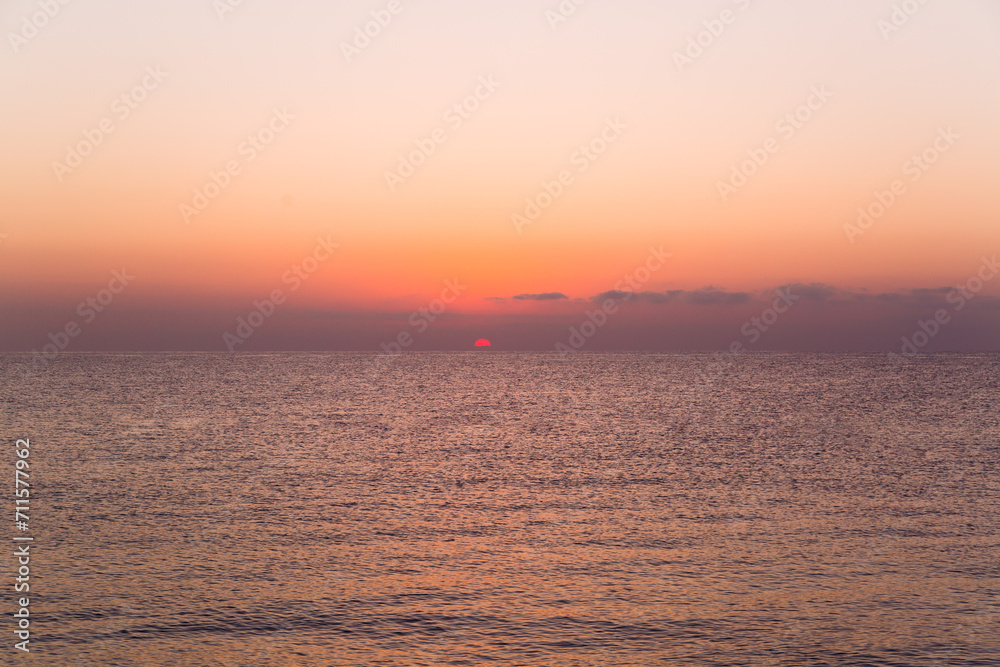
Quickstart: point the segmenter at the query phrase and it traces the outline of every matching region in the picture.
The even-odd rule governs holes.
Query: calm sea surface
[[[749,354],[716,362],[710,355],[601,354],[570,356],[487,352],[465,354],[65,355],[25,376],[27,355],[0,355],[0,432],[6,445],[0,467],[8,516],[0,567],[3,579],[0,664],[74,666],[583,665],[1000,665],[1000,355],[934,355],[897,368],[883,356]],[[31,441],[31,655],[14,654],[13,440]]]

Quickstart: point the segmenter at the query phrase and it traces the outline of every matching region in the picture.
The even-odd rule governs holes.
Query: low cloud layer
[[[598,294],[592,298],[593,303],[600,303],[608,299],[619,300],[632,300],[654,304],[663,304],[680,303],[705,306],[718,305],[741,305],[749,303],[753,300],[753,295],[746,292],[729,292],[712,287],[707,287],[702,289],[690,291],[680,290],[673,290],[662,292],[645,291],[636,293],[614,290]]]
[[[470,348],[477,338],[490,338],[496,350],[551,350],[570,339],[572,328],[593,330],[582,349],[590,351],[615,350],[683,351],[727,349],[736,341],[752,350],[893,352],[902,348],[904,340],[925,342],[921,351],[1000,351],[1000,297],[990,295],[989,280],[971,281],[951,287],[924,287],[884,292],[845,289],[818,283],[796,283],[758,292],[732,291],[713,286],[692,290],[644,291],[639,292],[609,291],[575,300],[560,292],[543,292],[448,304],[443,312],[399,309],[360,309],[347,305],[325,308],[287,303],[259,323],[239,351],[302,350],[378,350],[405,335],[408,350],[453,350]],[[30,351],[57,344],[66,352],[110,350],[224,350],[223,333],[234,330],[249,311],[243,300],[218,297],[187,301],[129,294],[91,319],[78,316],[75,298],[30,301],[0,294],[0,308],[17,327],[0,327],[0,351]],[[63,334],[71,320],[80,324],[80,334],[72,337]]]
[[[547,301],[564,300],[570,298],[566,295],[558,292],[547,292],[549,293],[529,294],[521,294],[511,297],[515,300],[524,301]]]

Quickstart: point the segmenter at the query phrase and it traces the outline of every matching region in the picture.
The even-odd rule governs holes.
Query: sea
[[[466,353],[61,354],[40,364],[28,354],[0,354],[0,467],[8,538],[0,556],[0,665],[201,667],[312,666],[856,665],[889,666],[1000,665],[1000,355],[934,354],[893,361],[882,355],[749,353],[738,355],[611,353],[517,353],[492,350]],[[15,524],[17,439],[28,442],[29,521]],[[14,592],[17,547],[30,545],[30,592]],[[16,648],[20,597],[29,598],[29,653]]]

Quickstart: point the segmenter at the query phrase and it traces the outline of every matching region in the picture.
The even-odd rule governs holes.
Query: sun
[[[475,343],[475,348],[488,348],[492,346],[489,340],[484,338],[479,338]]]

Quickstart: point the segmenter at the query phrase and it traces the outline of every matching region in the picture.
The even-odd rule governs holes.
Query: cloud
[[[689,291],[685,290],[671,290],[663,292],[632,292],[613,290],[596,295],[591,301],[599,303],[607,299],[612,299],[617,301],[632,300],[661,305],[677,302],[685,304],[698,306],[719,305],[729,306],[746,304],[753,300],[753,296],[746,292],[729,292],[709,286],[698,290]]]
[[[794,295],[807,300],[816,301],[827,301],[836,296],[844,292],[830,285],[819,283],[811,283],[807,284],[795,283],[776,288],[779,290],[787,290]]]
[[[613,290],[601,293],[593,297],[592,301],[596,303],[609,299],[617,301],[625,300],[635,293],[618,290]]]
[[[751,294],[744,292],[728,292],[711,287],[708,287],[703,289],[684,293],[682,300],[687,303],[694,305],[742,305],[750,302],[753,298]]]
[[[867,292],[844,289],[822,283],[793,283],[755,294],[747,292],[731,292],[712,286],[694,290],[669,290],[661,292],[634,292],[613,290],[601,293],[591,298],[591,302],[598,303],[610,299],[620,302],[628,301],[649,303],[654,305],[683,304],[698,306],[740,306],[755,302],[766,303],[772,301],[776,292],[788,293],[805,301],[831,304],[864,303],[889,303],[918,306],[941,301],[956,288],[949,287],[927,288],[917,288],[873,294]],[[981,296],[980,301],[989,302],[991,297]]]
[[[514,301],[515,300],[546,301],[560,300],[570,298],[566,295],[558,292],[549,292],[551,293],[529,294],[522,294],[513,296]]]
[[[871,302],[905,304],[922,304],[940,301],[955,289],[951,287],[939,287],[937,288],[914,288],[893,292],[885,292],[873,294],[863,291],[836,290],[836,294],[846,300],[857,302]]]

